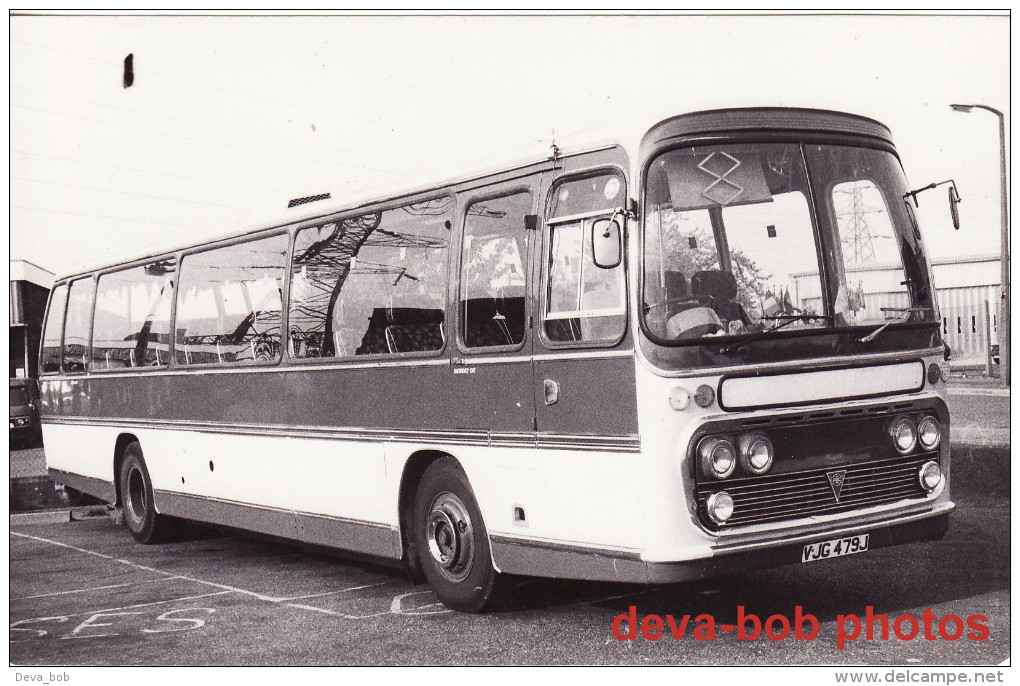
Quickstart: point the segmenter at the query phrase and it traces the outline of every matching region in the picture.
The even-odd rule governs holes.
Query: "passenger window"
[[[70,287],[64,333],[62,366],[64,373],[83,373],[89,370],[89,340],[92,317],[92,307],[95,290],[95,282],[91,277],[73,281]]]
[[[532,196],[530,192],[519,192],[514,194],[473,203],[467,209],[464,240],[460,302],[461,320],[461,335],[466,346],[472,348],[516,346],[524,341],[525,319],[527,233],[525,216],[532,211]]]
[[[170,314],[177,259],[171,257],[133,268],[103,275],[99,279],[97,288],[92,355],[94,369],[99,370],[145,367],[164,367],[168,364],[170,335]]]
[[[447,196],[383,211],[352,217],[299,231],[295,244],[290,293],[289,345],[292,358],[342,357],[373,354],[393,354],[438,351],[445,347],[444,328],[448,254],[453,198]]]
[[[281,294],[285,274],[288,236],[280,235],[185,256],[182,262],[176,319],[175,359],[179,364],[199,364],[272,362],[280,359],[282,300]]]
[[[66,284],[62,284],[54,289],[50,303],[44,331],[40,359],[40,373],[56,373],[60,371],[60,363],[61,343],[68,288]]]
[[[622,336],[626,325],[625,293],[622,263],[611,269],[602,269],[595,264],[592,253],[592,225],[597,219],[610,217],[616,207],[622,207],[625,194],[621,180],[616,174],[604,174],[560,183],[553,189],[550,203],[548,277],[544,326],[546,336],[553,342],[614,342]],[[594,215],[563,222],[557,221],[556,216]]]

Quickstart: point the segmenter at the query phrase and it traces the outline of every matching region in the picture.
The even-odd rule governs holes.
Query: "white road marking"
[[[153,579],[128,583],[86,588],[71,590],[13,598],[11,598],[11,602],[22,600],[34,599],[94,591],[141,585],[142,584],[164,582],[182,577],[176,575],[157,579]]]
[[[289,602],[285,604],[290,607],[327,614],[333,616],[340,616],[340,613],[330,610],[313,606]]]
[[[281,602],[288,601],[302,600],[340,594],[360,590],[379,587],[395,583],[394,581],[388,581],[379,583],[362,585],[334,591],[298,596],[282,599]]]
[[[280,603],[286,600],[285,598],[277,598],[245,589],[209,581],[185,575],[175,574],[101,553],[53,540],[12,531],[12,535],[69,549],[82,553],[105,559],[138,569],[180,579],[207,586],[254,597],[269,602]]]
[[[399,596],[391,603],[391,610],[365,615],[350,615],[314,606],[291,602],[290,601],[343,593],[386,585],[394,582],[385,582],[352,587],[338,591],[291,598],[276,597],[233,586],[209,581],[191,576],[172,573],[105,554],[50,539],[12,531],[11,535],[68,549],[84,554],[90,555],[142,570],[162,575],[169,578],[179,579],[222,590],[218,592],[194,597],[198,598],[231,593],[237,593],[255,598],[267,602],[354,620],[358,620],[393,614],[405,614],[405,612],[392,612],[394,602],[399,608],[399,602],[406,594]],[[103,612],[127,609],[149,605],[191,599],[189,598],[173,599],[98,611]]]
[[[75,613],[71,613],[58,616],[65,618],[107,613],[176,602],[181,601],[186,601],[229,594],[231,591],[219,591],[216,592],[191,596],[180,597],[119,607],[98,609]],[[15,623],[20,624],[36,621],[42,621],[48,619],[53,619],[53,617],[39,617],[22,620]]]

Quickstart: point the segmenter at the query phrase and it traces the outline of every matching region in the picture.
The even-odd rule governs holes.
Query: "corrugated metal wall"
[[[986,331],[991,328],[991,344],[998,344],[997,325],[1001,289],[996,285],[959,288],[936,289],[940,312],[943,322],[943,334],[952,351],[954,360],[963,357],[984,357],[987,349]],[[985,302],[988,302],[988,317],[986,317]],[[986,327],[986,318],[990,320]]]
[[[937,261],[932,264],[932,271],[942,323],[943,334],[952,351],[953,359],[957,361],[967,357],[984,362],[989,343],[986,332],[990,328],[990,344],[998,345],[997,329],[1000,301],[1000,263],[997,257],[981,256]],[[856,278],[876,291],[903,278],[899,266],[876,265],[872,267],[847,270]],[[904,307],[903,293],[867,292],[864,297],[868,307]],[[821,311],[821,300],[817,285],[818,274],[793,275],[799,286],[803,283],[805,289],[813,289],[803,301],[817,310]],[[988,302],[988,317],[984,308]]]

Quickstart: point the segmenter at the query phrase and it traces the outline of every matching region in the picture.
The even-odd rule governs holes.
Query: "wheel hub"
[[[136,466],[132,466],[129,471],[127,479],[127,486],[125,494],[126,502],[125,510],[135,522],[140,522],[144,520],[145,512],[145,486],[143,476],[141,472]]]
[[[426,523],[426,538],[429,550],[438,570],[450,581],[460,581],[471,572],[474,555],[473,531],[469,514],[465,505],[455,494],[444,492],[437,496],[433,502]]]

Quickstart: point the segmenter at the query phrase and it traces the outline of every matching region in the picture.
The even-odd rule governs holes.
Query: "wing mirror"
[[[961,199],[958,193],[954,180],[950,179],[944,181],[931,183],[921,188],[905,193],[903,197],[905,201],[913,200],[915,207],[920,206],[917,197],[920,193],[937,187],[937,186],[949,184],[948,194],[951,218],[955,229],[960,230],[959,205]]]
[[[622,226],[617,217],[622,217],[622,213],[614,213],[612,217],[599,219],[593,222],[591,228],[592,254],[595,265],[603,269],[612,269],[618,267],[622,260]]]
[[[948,187],[948,195],[950,211],[954,228],[959,231],[960,227],[959,203],[962,202],[954,183]]]

